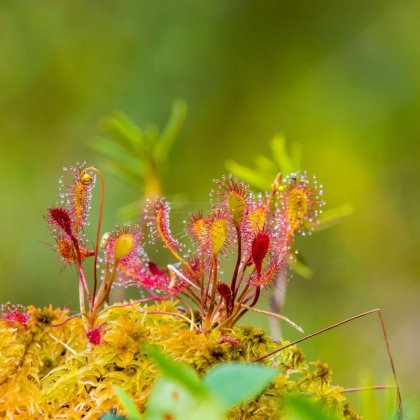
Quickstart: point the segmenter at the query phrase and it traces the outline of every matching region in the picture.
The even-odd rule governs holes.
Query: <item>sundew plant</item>
[[[122,413],[132,418],[167,419],[210,418],[286,418],[295,398],[304,396],[317,405],[317,418],[361,418],[349,408],[344,394],[347,390],[332,384],[332,373],[327,364],[318,361],[308,362],[296,343],[351,320],[377,311],[369,311],[292,342],[276,342],[259,328],[237,325],[247,312],[252,311],[284,321],[303,333],[303,329],[284,315],[257,308],[257,303],[265,291],[287,280],[289,261],[296,249],[295,236],[308,233],[318,223],[324,204],[322,186],[315,177],[301,171],[285,176],[277,175],[266,193],[254,194],[247,184],[230,175],[217,179],[210,195],[210,212],[190,214],[185,222],[185,234],[182,243],[171,231],[169,202],[162,196],[147,200],[142,225],[124,224],[109,232],[102,233],[105,187],[101,171],[84,163],[65,169],[61,182],[58,204],[47,209],[45,218],[55,242],[54,248],[64,264],[76,267],[80,312],[72,315],[65,309],[25,307],[11,304],[3,305],[0,323],[0,414],[7,418],[115,418]],[[99,182],[99,207],[95,239],[89,242],[85,232],[88,221],[94,186]],[[138,299],[109,304],[109,296],[114,286],[139,288]],[[148,249],[164,248],[173,261],[163,267],[148,256]],[[232,271],[226,268],[227,260],[233,260]],[[166,378],[157,380],[160,370]]]
[[[63,190],[60,195],[60,206],[49,208],[47,212],[47,220],[56,243],[56,249],[64,262],[76,265],[79,279],[80,312],[84,322],[88,339],[93,344],[100,344],[102,324],[98,324],[98,318],[114,284],[138,287],[146,296],[134,303],[155,302],[175,298],[179,299],[183,314],[195,331],[208,334],[213,329],[225,330],[233,327],[242,316],[256,305],[262,291],[277,281],[286,268],[295,235],[299,233],[305,234],[308,224],[316,224],[323,205],[322,187],[314,176],[310,177],[304,172],[285,177],[277,176],[269,192],[264,195],[253,195],[247,185],[230,175],[219,180],[215,180],[216,188],[211,194],[211,212],[205,215],[201,213],[191,214],[185,223],[189,243],[182,243],[173,237],[170,226],[170,205],[162,196],[148,201],[144,213],[146,235],[140,226],[126,224],[100,236],[104,187],[102,175],[98,169],[81,165],[70,169],[70,183],[60,180]],[[96,239],[94,249],[90,249],[83,230],[88,218],[92,191],[97,176],[100,180],[102,193]],[[147,256],[144,237],[155,246],[163,246],[173,257],[174,263],[162,268]],[[93,286],[90,288],[83,261],[93,257]],[[233,273],[229,275],[223,271],[223,259],[233,257],[236,261]],[[293,322],[278,314],[271,315],[285,320],[300,330]]]

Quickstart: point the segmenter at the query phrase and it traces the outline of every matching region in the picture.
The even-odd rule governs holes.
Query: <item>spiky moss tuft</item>
[[[76,318],[61,326],[53,327],[69,317],[67,311],[50,307],[42,309],[28,307],[31,318],[28,328],[5,321],[0,322],[0,416],[14,419],[63,417],[73,419],[95,419],[115,406],[119,411],[121,407],[111,387],[115,384],[119,385],[129,393],[139,408],[143,410],[158,373],[144,350],[147,344],[154,344],[167,353],[174,359],[192,366],[200,375],[219,363],[235,360],[246,362],[251,362],[277,346],[261,329],[247,326],[235,328],[223,334],[215,330],[206,335],[191,331],[188,324],[181,319],[166,315],[147,315],[128,306],[111,308],[101,316],[103,339],[100,345],[89,345],[80,319]],[[281,397],[290,393],[302,393],[331,407],[343,418],[357,418],[347,407],[345,398],[341,394],[342,388],[331,385],[331,372],[327,366],[319,362],[307,363],[302,351],[296,347],[290,347],[265,363],[279,368],[280,373],[272,384],[257,398],[231,411],[227,417],[261,419],[281,417]],[[155,306],[150,306],[142,310],[175,312],[174,303],[166,302]]]

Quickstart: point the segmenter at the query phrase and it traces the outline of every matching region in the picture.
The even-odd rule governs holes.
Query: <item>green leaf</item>
[[[269,190],[272,183],[274,179],[269,179],[256,171],[231,160],[227,160],[225,165],[230,172],[235,176],[241,179],[255,187],[263,191]]]
[[[278,170],[276,166],[272,160],[262,155],[256,155],[254,159],[256,166],[261,170],[265,172],[267,176],[271,177],[274,179],[277,174]]]
[[[133,153],[138,156],[141,156],[141,152],[145,151],[145,140],[142,132],[138,126],[128,118],[125,114],[118,112],[111,117],[103,121],[101,125],[104,131],[110,135],[130,153]]]
[[[114,391],[121,403],[129,419],[130,420],[141,420],[141,416],[135,404],[131,398],[129,396],[120,386],[114,384],[113,389]]]
[[[166,418],[177,419],[181,420],[182,419],[190,418],[190,413],[197,408],[199,404],[199,400],[178,383],[166,378],[161,378],[156,382],[151,395],[148,401],[145,416],[146,420],[160,420]]]
[[[203,380],[204,384],[209,391],[219,399],[226,408],[235,406],[255,396],[266,388],[278,373],[276,370],[259,364],[251,364],[227,363],[216,367],[206,374]]]
[[[326,410],[326,407],[309,400],[310,399],[300,396],[288,396],[284,402],[285,414],[284,418],[288,420],[338,420],[336,415]]]
[[[328,228],[338,223],[346,217],[352,214],[354,210],[353,206],[349,204],[346,204],[341,206],[326,210],[320,215],[318,224],[314,224],[309,227],[315,228],[313,229],[317,231]]]
[[[293,254],[293,258],[289,260],[289,264],[293,271],[302,277],[306,279],[310,279],[313,275],[313,271],[305,264],[299,255]]]
[[[290,147],[290,158],[293,164],[294,170],[295,172],[301,169],[302,146],[300,143],[292,143]]]
[[[171,114],[169,119],[162,133],[157,142],[155,150],[156,158],[162,161],[166,159],[168,153],[179,134],[185,122],[187,111],[187,106],[185,102],[181,100],[177,100],[173,102]]]
[[[142,166],[142,160],[144,159],[135,156],[131,153],[127,152],[122,146],[114,141],[107,139],[96,137],[91,140],[90,144],[91,148],[102,155],[110,160],[115,161],[119,161],[123,163],[128,164],[135,166]]]
[[[378,420],[382,418],[382,416],[380,416],[378,404],[376,397],[377,392],[374,390],[364,390],[359,394],[363,416],[368,419],[374,420]],[[360,380],[360,385],[363,387],[370,387],[375,385],[372,372],[364,372],[364,373]]]
[[[398,420],[398,412],[396,394],[396,389],[387,389],[383,391],[383,410],[382,415],[385,420]],[[386,384],[394,384],[394,379],[392,375],[388,375],[384,382]],[[407,418],[412,418],[407,415],[406,419]]]
[[[193,395],[206,395],[206,390],[196,372],[189,366],[173,361],[160,351],[154,346],[148,346],[146,350],[150,357],[159,367],[165,377],[181,385]]]
[[[140,201],[135,201],[128,203],[125,205],[120,207],[117,212],[117,217],[119,221],[123,222],[129,220],[134,220],[138,218],[141,213]]]
[[[145,420],[161,420],[165,418],[170,418],[174,420],[182,420],[186,419],[191,420],[222,420],[224,409],[217,400],[207,396],[198,397],[193,395],[181,385],[173,381],[166,378],[160,378],[157,382],[148,401],[145,416]]]
[[[278,134],[271,140],[270,144],[275,162],[277,163],[282,174],[289,174],[298,170],[299,168],[295,166],[295,165],[288,154],[286,150],[286,145],[285,147],[286,142],[284,136]]]
[[[143,176],[143,172],[140,167],[136,170],[129,166],[116,161],[110,160],[104,161],[104,166],[107,172],[116,177],[121,178],[127,182],[127,183],[131,184],[137,188],[143,188],[143,183],[144,178]]]
[[[156,147],[157,143],[159,139],[160,131],[158,126],[154,123],[148,123],[144,130],[144,134],[148,147],[149,151],[148,158],[150,161],[152,158],[153,151]]]

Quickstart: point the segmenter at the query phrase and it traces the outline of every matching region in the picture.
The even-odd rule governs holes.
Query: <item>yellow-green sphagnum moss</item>
[[[186,321],[171,316],[141,313],[134,306],[116,307],[104,312],[99,321],[102,325],[102,345],[89,345],[81,318],[75,318],[61,326],[53,327],[69,317],[66,310],[29,307],[28,312],[31,316],[27,327],[6,320],[0,321],[0,414],[1,418],[18,419],[38,418],[97,419],[105,412],[113,408],[121,413],[121,406],[111,386],[118,384],[129,393],[142,412],[158,374],[156,367],[143,350],[149,344],[156,345],[174,359],[192,366],[201,375],[219,363],[233,360],[251,362],[277,346],[261,329],[248,326],[236,326],[231,330],[222,332],[215,330],[206,335],[192,330]],[[256,419],[281,418],[281,396],[296,392],[303,393],[334,408],[341,418],[359,418],[350,412],[340,388],[331,384],[331,372],[327,366],[319,362],[307,363],[300,348],[290,347],[264,362],[279,369],[279,374],[271,386],[257,398],[230,412],[229,419],[248,418]],[[177,312],[174,303],[168,301],[155,306],[143,307],[142,311],[156,311]]]

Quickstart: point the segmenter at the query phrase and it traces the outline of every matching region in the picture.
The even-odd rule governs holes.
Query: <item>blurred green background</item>
[[[152,1],[48,1],[26,2],[3,0],[0,4],[0,171],[0,300],[39,305],[77,305],[77,287],[70,268],[60,274],[61,265],[46,243],[52,243],[42,216],[47,206],[55,203],[61,167],[85,160],[100,166],[103,159],[89,148],[89,139],[100,134],[99,121],[119,108],[141,125],[153,121],[161,125],[167,120],[174,97],[184,98],[189,108],[186,124],[171,154],[163,183],[168,194],[183,192],[194,209],[206,202],[212,179],[226,172],[225,161],[229,158],[251,166],[256,153],[269,154],[268,140],[277,132],[284,133],[289,143],[299,142],[303,148],[303,165],[324,183],[328,207],[352,202],[356,212],[339,225],[299,242],[315,275],[310,281],[294,276],[290,281],[284,313],[310,332],[367,309],[383,308],[402,386],[403,397],[414,399],[419,370],[420,322],[420,218],[420,121],[420,4],[417,0],[399,2],[382,0],[344,2],[326,1]],[[309,357],[329,361],[341,386],[356,386],[359,372],[371,367],[379,384],[390,372],[378,322],[375,318],[360,320],[304,344]],[[136,191],[107,176],[105,231],[115,223],[118,207],[137,198]],[[299,335],[285,326],[285,338],[293,338]],[[255,318],[254,322],[267,327],[265,318]],[[186,215],[187,209],[180,209],[178,216]]]

